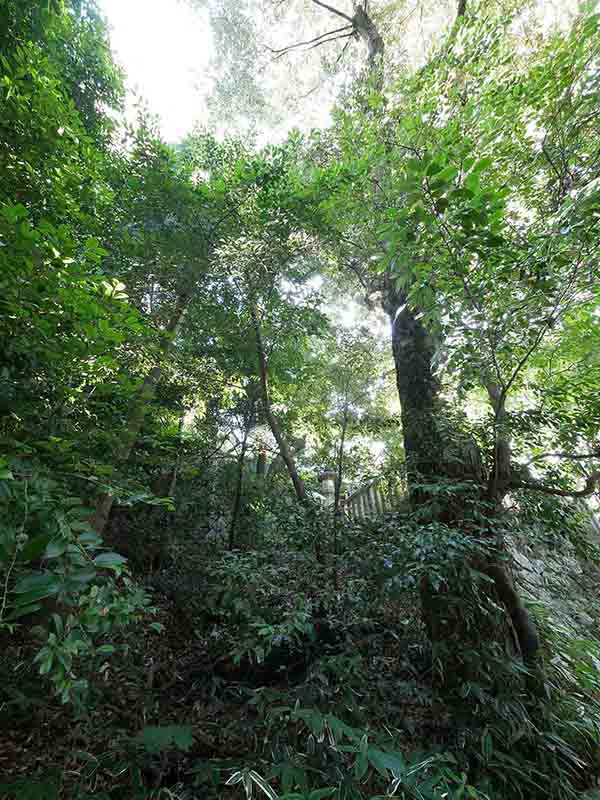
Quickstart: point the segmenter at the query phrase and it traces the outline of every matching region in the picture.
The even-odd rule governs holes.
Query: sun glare
[[[135,106],[140,97],[145,100],[150,111],[159,116],[162,133],[166,140],[174,143],[190,132],[196,121],[201,121],[206,113],[202,98],[210,85],[209,69],[212,41],[209,23],[204,14],[176,0],[100,0],[100,6],[111,27],[111,44],[118,63],[126,69],[127,101],[127,117],[135,120]]]

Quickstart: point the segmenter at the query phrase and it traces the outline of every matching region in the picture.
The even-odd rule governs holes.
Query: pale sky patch
[[[180,0],[98,0],[101,10],[107,18],[111,29],[111,45],[117,61],[126,71],[127,117],[131,122],[136,118],[135,104],[141,97],[151,112],[159,117],[161,133],[167,142],[175,143],[191,132],[196,122],[208,124],[209,118],[204,98],[212,92],[213,80],[209,64],[213,55],[213,40],[207,13]],[[263,131],[261,140],[280,141],[291,127],[296,126],[302,130],[329,125],[330,108],[338,88],[336,78],[314,82],[315,65],[321,51],[299,51],[289,56],[290,64],[276,61],[271,70],[274,97],[285,103],[276,82],[290,83],[303,90],[320,87],[320,91],[311,92],[298,109],[288,108],[287,117],[277,130]],[[410,15],[400,38],[406,63],[418,63],[425,58],[431,43],[448,24],[455,12],[455,0],[442,0],[428,11]],[[304,17],[290,17],[290,21],[272,29],[267,37],[272,45],[290,44],[312,36],[331,26],[331,15],[318,8]],[[557,21],[565,23],[577,9],[578,0],[537,0],[535,13],[545,28]],[[348,0],[338,5],[350,14],[352,6]],[[301,24],[299,31],[290,26],[291,20]],[[257,15],[260,4],[256,2]]]
[[[136,94],[145,100],[150,111],[159,116],[161,132],[166,141],[174,143],[191,131],[196,121],[202,122],[207,113],[202,98],[210,83],[208,64],[211,56],[212,38],[209,24],[205,15],[176,0],[99,0],[100,7],[109,22],[112,49],[117,61],[125,70],[127,93],[127,116],[130,121],[135,120]]]

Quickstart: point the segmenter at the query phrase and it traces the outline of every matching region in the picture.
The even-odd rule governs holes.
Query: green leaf
[[[40,534],[27,542],[19,554],[19,561],[29,562],[38,558],[45,550],[51,538],[51,534]]]
[[[44,590],[47,596],[58,593],[60,586],[60,581],[58,577],[53,574],[45,573],[23,578],[15,585],[14,592],[17,594],[23,594],[29,592],[40,590]]]
[[[32,603],[34,603],[51,595],[45,587],[41,587],[39,588],[25,593],[21,593],[16,596],[17,597],[16,604],[22,606]]]
[[[82,569],[80,570],[69,572],[68,584],[76,587],[80,587],[85,585],[92,581],[97,575],[96,571],[88,569]]]
[[[390,753],[374,748],[368,748],[367,753],[368,760],[384,778],[388,779],[388,772],[392,774],[395,778],[402,776],[407,772],[407,765],[400,753]]]
[[[262,791],[270,800],[278,800],[278,797],[276,793],[273,789],[260,774],[253,770],[249,770],[249,775],[252,779],[252,780]]]
[[[156,753],[171,747],[186,751],[192,747],[193,743],[193,730],[192,726],[147,726],[142,731],[134,740],[138,742],[150,753]]]
[[[43,557],[46,559],[58,558],[66,552],[68,546],[68,542],[63,539],[55,540],[50,542],[47,547]]]
[[[83,546],[88,547],[97,547],[101,546],[102,542],[102,538],[96,533],[88,530],[86,530],[79,535],[79,541]]]
[[[244,772],[238,770],[231,775],[226,782],[225,785],[234,785],[242,781],[244,776]]]
[[[487,156],[482,158],[475,162],[470,171],[470,174],[478,174],[492,165],[493,161],[491,157]]]
[[[64,625],[63,620],[61,616],[55,613],[52,614],[52,619],[54,623],[56,632],[58,636],[62,636],[64,632]]]
[[[433,159],[426,169],[426,175],[429,176],[437,175],[439,173],[444,169],[443,164]]]
[[[450,182],[457,176],[459,171],[458,168],[452,165],[446,167],[435,176],[437,181],[442,181],[446,183]]]
[[[50,779],[39,782],[31,778],[25,778],[9,783],[4,783],[0,784],[0,792],[2,797],[9,798],[15,798],[15,800],[58,800],[59,796],[59,787],[62,782],[58,779]]]
[[[114,568],[120,567],[127,563],[127,559],[121,555],[113,552],[103,553],[98,555],[94,558],[93,562],[97,567]]]
[[[5,617],[5,621],[15,620],[22,617],[39,610],[42,606],[38,603],[34,603],[32,604],[16,608]]]
[[[465,180],[465,186],[472,192],[476,195],[480,187],[479,174],[474,173],[470,173]]]

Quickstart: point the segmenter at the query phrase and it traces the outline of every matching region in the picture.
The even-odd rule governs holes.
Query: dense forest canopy
[[[210,65],[198,99],[197,124],[178,142],[167,142],[145,103],[132,118],[125,63],[117,65],[103,8],[96,0],[0,0],[0,719],[0,796],[10,798],[278,798],[290,800],[405,798],[412,800],[600,797],[600,261],[600,16],[594,2],[428,0],[189,0],[185,9],[210,26]],[[165,16],[178,5],[163,0]]]

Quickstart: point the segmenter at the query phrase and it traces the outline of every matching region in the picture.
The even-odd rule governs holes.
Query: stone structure
[[[371,481],[346,496],[344,504],[346,514],[350,519],[355,520],[366,518],[374,518],[387,512],[400,510],[406,505],[406,490],[397,476],[391,477],[381,477]]]
[[[597,625],[600,618],[600,605],[595,588],[600,577],[600,571],[595,563],[587,562],[579,556],[573,544],[565,538],[558,547],[545,546],[541,535],[534,544],[529,536],[521,540],[509,539],[507,543],[509,552],[516,570],[517,580],[528,602],[543,604],[549,619],[556,629],[570,629],[580,636],[585,636]],[[407,507],[407,489],[396,477],[384,479],[380,477],[360,487],[345,498],[345,513],[352,520],[373,519],[387,512],[401,510]],[[582,535],[593,545],[598,545],[600,538],[600,519],[595,506],[593,510],[585,500],[577,500],[582,514]]]
[[[319,474],[320,488],[320,492],[324,499],[323,505],[330,507],[334,505],[335,501],[335,487],[336,473],[331,470],[325,470]]]

